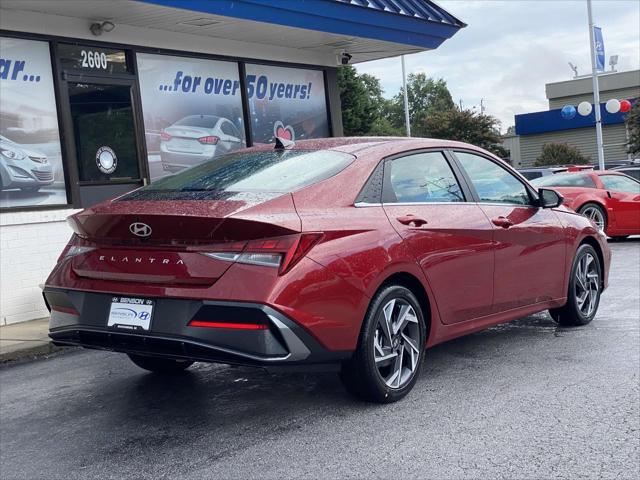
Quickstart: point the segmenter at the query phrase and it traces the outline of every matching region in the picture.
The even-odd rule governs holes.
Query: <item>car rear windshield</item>
[[[183,199],[216,199],[223,198],[225,192],[277,192],[288,193],[331,177],[352,163],[355,157],[347,153],[325,150],[286,150],[282,151],[270,150],[253,152],[238,152],[224,155],[174,175],[160,179],[122,198],[122,200],[144,200]],[[187,195],[195,192],[198,195]]]
[[[206,128],[213,128],[219,119],[220,117],[209,115],[194,115],[185,117],[175,123],[174,125],[185,126],[199,127]]]
[[[596,185],[591,177],[592,176],[581,174],[570,173],[566,174],[557,174],[532,180],[531,183],[536,186],[565,187],[577,187],[596,188]]]

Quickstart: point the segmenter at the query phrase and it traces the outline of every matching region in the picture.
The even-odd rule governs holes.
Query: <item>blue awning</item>
[[[416,47],[420,49],[435,49],[466,25],[430,0],[226,0],[139,0],[147,3],[208,14],[279,25],[290,27],[375,40]]]
[[[529,135],[582,128],[595,126],[595,113],[585,116],[577,114],[573,119],[565,120],[561,114],[561,109],[552,109],[554,110],[544,111],[515,115],[515,131],[517,135]],[[626,114],[620,112],[612,114],[608,113],[605,108],[605,103],[601,103],[601,117],[603,125],[611,125],[624,123]],[[635,99],[629,99],[634,103]]]

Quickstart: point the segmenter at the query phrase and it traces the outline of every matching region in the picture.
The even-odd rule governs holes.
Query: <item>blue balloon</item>
[[[576,115],[576,108],[572,105],[564,105],[561,110],[561,114],[562,118],[566,120],[570,120],[574,118]]]

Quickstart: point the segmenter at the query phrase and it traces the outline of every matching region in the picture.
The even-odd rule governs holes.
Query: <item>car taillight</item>
[[[169,141],[172,137],[170,134],[163,130],[160,135],[161,140],[164,141]]]
[[[198,142],[202,144],[212,145],[216,145],[219,141],[219,137],[215,136],[204,136],[206,137],[202,137],[198,138]]]
[[[96,249],[96,247],[81,244],[85,241],[74,233],[68,243],[63,250],[57,259],[57,263],[60,263],[62,260],[85,253],[89,252]]]
[[[237,243],[233,246],[212,252],[202,252],[206,256],[220,260],[248,264],[278,268],[280,276],[287,272],[311,250],[322,238],[322,234],[314,232],[275,238],[248,241],[242,250]]]

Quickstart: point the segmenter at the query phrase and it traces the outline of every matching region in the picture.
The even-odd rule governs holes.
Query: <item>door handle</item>
[[[401,223],[413,227],[419,227],[428,223],[427,221],[421,218],[415,216],[411,214],[408,214],[403,216],[397,217],[396,220]]]
[[[499,217],[492,219],[492,223],[497,226],[504,228],[508,228],[512,226],[513,226],[513,222],[507,218],[503,216],[499,216]]]

